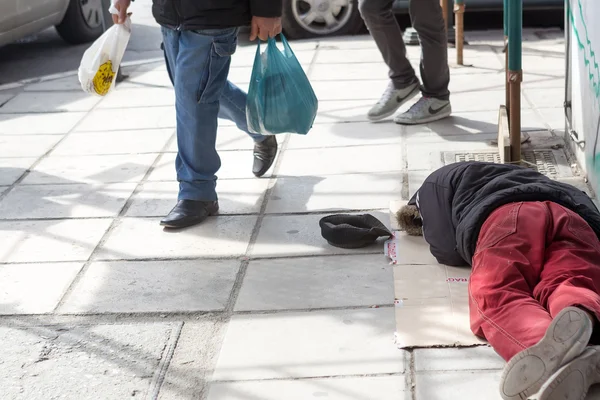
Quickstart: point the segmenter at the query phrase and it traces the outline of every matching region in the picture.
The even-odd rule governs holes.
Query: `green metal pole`
[[[521,93],[522,71],[522,0],[509,0],[508,25],[508,81],[510,93],[509,127],[510,131],[511,159],[512,162],[521,162]]]
[[[522,0],[509,0],[508,25],[508,42],[509,64],[509,70],[514,71],[520,71],[522,68],[522,16],[523,12],[522,5]]]
[[[509,0],[503,0],[503,15],[504,31],[504,35],[506,39],[508,36],[508,18],[509,4]]]

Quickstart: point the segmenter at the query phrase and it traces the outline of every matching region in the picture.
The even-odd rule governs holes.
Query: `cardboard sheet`
[[[394,266],[395,307],[396,323],[396,344],[401,348],[445,346],[468,346],[486,343],[475,336],[470,330],[467,286],[471,268],[450,267],[438,264],[430,252],[428,245],[422,237],[413,237],[399,231],[395,231],[396,237],[397,260]],[[392,217],[401,204],[396,202],[391,205]]]

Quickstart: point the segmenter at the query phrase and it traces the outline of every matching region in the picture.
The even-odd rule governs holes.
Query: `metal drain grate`
[[[556,158],[552,150],[540,150],[534,151],[531,150],[522,152],[523,160],[527,162],[522,165],[533,169],[551,178],[558,178],[561,174],[557,165]],[[496,152],[444,152],[444,163],[449,164],[455,162],[470,161],[489,162],[500,163],[500,155]]]
[[[488,153],[482,152],[484,153],[455,153],[455,162],[472,161],[485,162],[500,163],[500,155],[497,153]]]

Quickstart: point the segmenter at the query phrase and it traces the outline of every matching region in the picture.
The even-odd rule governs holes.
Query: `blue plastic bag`
[[[280,35],[284,49],[280,51],[274,38],[269,38],[265,52],[261,54],[260,41],[258,45],[253,67],[248,94],[246,110],[248,127],[251,132],[266,135],[285,133],[307,134],[311,128],[316,117],[318,106],[318,101],[307,77],[284,36]]]

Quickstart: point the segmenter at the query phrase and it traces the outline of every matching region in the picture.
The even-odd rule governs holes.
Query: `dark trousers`
[[[450,77],[449,73],[447,49],[447,36],[441,7],[438,0],[410,0],[409,10],[412,24],[419,36],[422,51],[420,65],[420,71],[422,82],[421,91],[424,96],[448,100],[449,96],[448,86]],[[406,55],[406,49],[402,36],[402,32],[392,11],[393,0],[359,0],[359,6],[360,12],[386,63],[390,69],[389,75],[395,87],[401,89],[419,81]]]

